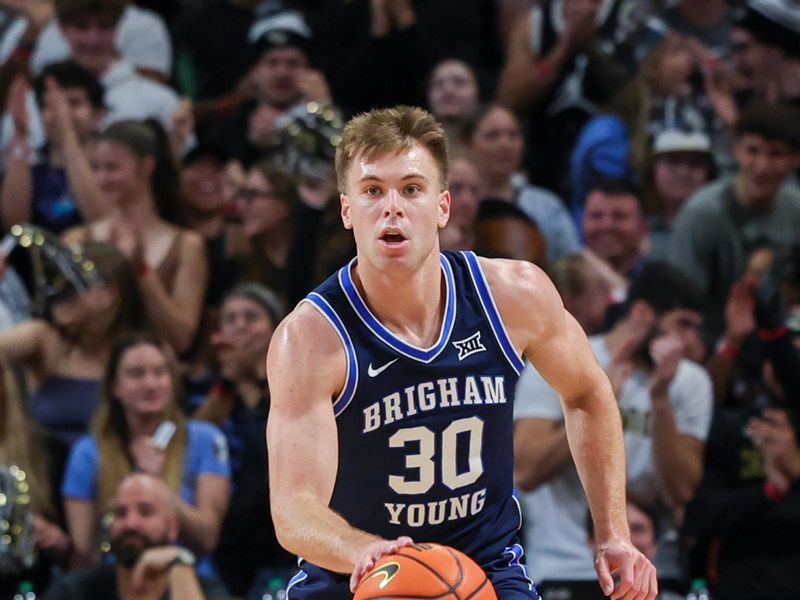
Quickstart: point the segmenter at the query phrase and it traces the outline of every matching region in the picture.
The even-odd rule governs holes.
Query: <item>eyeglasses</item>
[[[236,191],[237,199],[248,204],[257,199],[273,199],[278,197],[270,190],[262,190],[243,187]]]

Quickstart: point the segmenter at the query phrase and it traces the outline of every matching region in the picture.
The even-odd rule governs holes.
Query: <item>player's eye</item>
[[[421,189],[418,185],[414,184],[410,184],[412,185],[407,185],[404,189],[404,193],[408,195],[412,195],[416,194],[421,191]]]
[[[381,191],[380,187],[374,186],[370,186],[366,188],[365,187],[364,193],[368,196],[376,196],[380,195]]]

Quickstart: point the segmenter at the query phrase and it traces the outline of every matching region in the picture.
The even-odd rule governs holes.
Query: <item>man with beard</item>
[[[113,520],[110,530],[112,551],[116,557],[116,564],[101,566],[68,574],[50,588],[43,598],[49,600],[68,598],[75,600],[102,598],[110,600],[153,600],[167,598],[174,600],[191,600],[204,598],[194,570],[194,557],[188,550],[174,544],[178,534],[178,521],[168,485],[160,479],[144,473],[136,472],[126,477],[120,484],[113,503]]]
[[[682,273],[663,263],[648,263],[632,283],[622,316],[609,333],[588,338],[597,360],[610,379],[622,418],[627,464],[627,489],[656,508],[660,533],[655,561],[659,576],[659,590],[681,591],[683,576],[678,558],[675,514],[693,498],[702,474],[702,456],[712,414],[712,385],[708,374],[692,360],[702,360],[702,348],[697,331],[700,321],[700,294]],[[559,398],[532,365],[527,363],[518,383],[514,433],[515,482],[521,493],[523,513],[530,517],[524,521],[525,552],[529,557],[529,568],[543,599],[581,600],[603,598],[594,580],[593,555],[586,543],[586,499],[580,491],[580,479],[570,456]]]

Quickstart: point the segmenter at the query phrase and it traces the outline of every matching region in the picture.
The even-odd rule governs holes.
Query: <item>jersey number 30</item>
[[[475,483],[483,472],[483,465],[481,455],[483,420],[474,416],[452,422],[441,434],[441,482],[452,490]],[[403,448],[409,443],[419,443],[419,453],[406,455],[405,467],[409,469],[417,469],[420,477],[415,480],[397,475],[389,475],[389,485],[398,494],[424,494],[435,484],[436,470],[435,454],[436,444],[436,435],[429,427],[419,426],[398,430],[389,439],[389,446],[393,448]],[[468,435],[468,469],[460,474],[457,467],[457,444]]]

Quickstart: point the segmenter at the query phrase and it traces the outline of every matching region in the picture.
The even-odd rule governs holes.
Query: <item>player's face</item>
[[[164,413],[172,400],[172,375],[167,358],[160,348],[150,344],[138,344],[125,350],[119,362],[113,388],[114,395],[120,401],[127,415],[146,416]]]
[[[353,230],[360,260],[364,259],[380,269],[399,263],[413,270],[433,253],[438,253],[438,231],[447,224],[450,211],[450,195],[448,191],[440,191],[440,179],[434,159],[428,150],[415,144],[409,150],[389,153],[376,158],[356,157],[349,166],[347,173],[347,193],[341,195],[341,215],[345,227]]]

